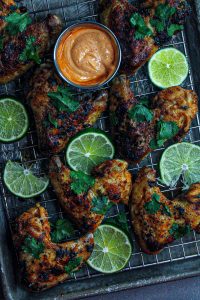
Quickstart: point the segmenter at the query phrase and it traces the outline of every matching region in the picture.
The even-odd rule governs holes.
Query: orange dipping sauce
[[[119,58],[119,53],[117,45],[112,35],[98,25],[92,24],[80,24],[80,25],[72,29],[64,34],[57,48],[56,57],[57,63],[63,76],[74,84],[82,86],[91,86],[101,84],[103,83],[112,76],[118,66]]]

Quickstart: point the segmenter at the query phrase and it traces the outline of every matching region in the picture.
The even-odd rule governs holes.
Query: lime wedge
[[[81,132],[77,135],[69,142],[68,147],[66,153],[66,158],[69,165],[73,170],[77,171],[81,171],[86,174],[90,174],[92,169],[96,166],[107,160],[114,158],[114,147],[109,138],[104,131],[97,129],[91,128],[85,130]]]
[[[111,225],[100,225],[94,234],[94,248],[92,254],[87,262],[88,262],[89,266],[98,271],[104,273],[114,273],[124,268],[128,262],[130,258],[132,251],[132,247],[128,237],[125,233],[118,228]]]
[[[19,102],[12,98],[8,97],[0,99],[0,141],[3,142],[7,143],[15,141],[21,139],[26,133],[28,129],[28,123],[29,125],[27,113],[23,105]]]
[[[20,164],[16,162],[8,161],[4,170],[4,180],[5,184],[11,193],[22,198],[29,198],[37,196],[41,194],[47,187],[49,183],[49,179],[44,177],[45,178],[39,178],[34,175],[30,169],[31,168],[26,168]]]
[[[177,86],[183,83],[187,76],[189,71],[188,63],[186,58],[184,54],[178,50],[170,47],[170,48],[163,49],[159,51],[154,54],[149,62],[148,67],[149,75],[152,82],[158,87],[163,89],[174,86]]]
[[[200,182],[200,147],[196,145],[188,143],[182,142],[184,143],[175,144],[166,149],[161,157],[160,166],[161,179],[164,184],[168,186],[174,187],[177,183],[181,176],[185,187],[189,187],[191,184],[195,183]]]

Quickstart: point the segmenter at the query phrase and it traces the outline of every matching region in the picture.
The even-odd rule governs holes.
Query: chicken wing
[[[5,29],[0,31],[2,38],[2,46],[0,52],[0,84],[8,83],[9,82],[24,74],[28,70],[35,64],[35,61],[29,58],[24,57],[22,61],[21,56],[24,52],[27,46],[27,41],[31,42],[31,49],[35,48],[39,58],[42,58],[49,50],[55,42],[58,36],[62,29],[62,23],[59,17],[55,15],[49,15],[43,22],[37,23],[32,24],[27,26],[26,30],[15,35],[10,36]]]
[[[48,213],[43,207],[38,204],[36,206],[23,213],[16,221],[16,225],[15,232],[13,237],[15,246],[18,252],[19,261],[23,280],[28,287],[33,291],[39,291],[47,289],[63,282],[70,277],[69,271],[71,268],[71,272],[77,271],[90,256],[93,249],[93,234],[87,234],[77,240],[58,244],[51,242],[50,231],[50,224],[48,220]]]
[[[172,35],[178,33],[183,27],[178,25],[183,25],[190,12],[189,6],[186,0],[169,0],[147,1],[138,1],[138,6],[130,4],[128,0],[100,0],[100,5],[101,21],[113,31],[119,40],[122,50],[122,63],[121,72],[131,76],[143,65],[147,62],[158,49],[160,44],[161,45],[170,39]],[[157,8],[164,10],[165,8],[174,8],[173,14],[170,14],[162,28],[157,25],[162,20],[159,20]],[[140,18],[139,25],[141,26],[139,32],[142,35],[136,38],[136,33],[138,25],[137,20]],[[135,13],[135,21],[137,24],[131,25],[130,19]],[[148,31],[148,34],[144,35],[144,30]],[[165,17],[166,12],[163,12]],[[171,32],[169,32],[169,27]]]
[[[171,201],[161,192],[159,187],[156,184],[156,175],[154,170],[146,167],[141,169],[133,185],[132,193],[130,199],[130,211],[133,229],[142,251],[148,254],[158,254],[166,245],[183,236],[192,229],[199,233],[200,229],[200,202],[198,197],[200,190],[200,183],[193,184],[188,191],[184,194]]]
[[[27,98],[34,114],[37,131],[40,150],[44,152],[59,153],[65,148],[70,138],[83,129],[92,126],[106,109],[107,107],[108,95],[106,91],[102,91],[87,95],[85,94],[80,102],[80,106],[75,112],[71,113],[64,111],[58,111],[54,105],[54,101],[48,96],[48,93],[57,91],[58,86],[63,86],[63,83],[57,74],[52,63],[47,63],[40,66],[36,71],[30,82],[30,91]],[[53,115],[58,124],[57,129],[49,120],[49,114]]]
[[[198,97],[194,91],[186,90],[180,87],[172,87],[158,93],[152,100],[149,108],[153,116],[151,121],[140,121],[131,118],[130,113],[131,109],[135,108],[141,102],[135,98],[130,88],[130,83],[125,75],[122,75],[114,80],[111,88],[109,97],[110,103],[110,112],[111,130],[119,156],[133,163],[140,162],[146,155],[152,151],[152,146],[151,142],[157,138],[158,132],[157,125],[160,120],[167,122],[175,122],[178,127],[178,132],[173,137],[176,141],[180,141],[188,132],[192,121],[195,117],[198,110]]]
[[[128,204],[129,197],[131,190],[131,174],[127,170],[128,163],[120,160],[113,160],[107,161],[95,168],[93,172],[93,175],[95,179],[95,184],[85,193],[77,195],[73,192],[70,185],[72,181],[70,177],[70,170],[61,162],[59,157],[52,157],[50,164],[50,169],[49,174],[51,182],[57,195],[59,201],[64,210],[74,223],[78,226],[79,230],[86,231],[94,231],[99,226],[105,216],[100,213],[100,214],[93,211],[93,200],[96,196],[102,201],[102,197],[107,197],[111,202]]]

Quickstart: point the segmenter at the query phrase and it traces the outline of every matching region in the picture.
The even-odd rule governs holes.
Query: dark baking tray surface
[[[86,266],[81,271],[76,274],[76,278],[47,291],[39,293],[31,293],[24,288],[20,283],[16,257],[14,253],[11,236],[11,228],[15,218],[38,201],[48,210],[50,219],[54,219],[59,216],[62,217],[62,212],[58,204],[51,186],[40,198],[23,201],[13,196],[4,188],[2,180],[2,171],[0,178],[0,269],[2,282],[3,292],[6,299],[21,300],[43,299],[47,300],[54,299],[77,299],[85,296],[114,291],[182,278],[193,276],[200,274],[200,236],[192,232],[190,235],[178,240],[164,249],[159,255],[150,256],[143,254],[132,236],[134,246],[131,260],[124,270],[116,274],[110,275],[104,275],[96,272]],[[62,17],[66,25],[70,25],[78,20],[98,20],[98,1],[92,0],[26,0],[18,1],[21,5],[25,5],[35,18],[40,19],[45,17],[49,12],[58,14]],[[197,13],[194,1],[191,1],[193,9],[193,14],[186,26],[184,32],[175,37],[170,45],[174,46],[184,52],[190,61],[190,73],[183,85],[184,88],[195,89],[200,97],[200,37],[198,29],[198,24]],[[43,173],[48,165],[48,159],[42,156],[38,150],[36,134],[33,119],[27,136],[22,141],[7,145],[0,144],[0,169],[3,170],[5,163],[8,159],[19,160],[23,162],[35,163],[39,173]],[[135,76],[131,78],[131,85],[136,96],[153,95],[157,91],[148,78],[146,65]],[[12,94],[24,100],[23,90],[24,82],[22,78],[7,85],[0,86],[0,96],[4,94]],[[163,152],[164,148],[155,151],[146,158],[140,165],[130,166],[130,170],[136,175],[138,169],[145,165],[150,166],[157,170],[160,157]],[[191,129],[185,140],[200,145],[200,116],[196,116],[198,117],[193,121]],[[107,115],[105,114],[98,122],[97,126],[108,131],[106,124]],[[162,190],[166,192],[169,197],[173,197],[181,187],[171,190],[161,186]],[[109,213],[109,217],[116,215],[121,210],[126,209],[122,206],[118,206]],[[77,90],[79,97],[81,97],[81,92]]]

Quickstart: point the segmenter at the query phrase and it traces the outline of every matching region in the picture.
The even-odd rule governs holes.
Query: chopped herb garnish
[[[52,118],[51,114],[49,112],[48,117],[48,119],[51,124],[56,128],[58,128],[58,123],[56,119]]]
[[[31,237],[27,237],[24,241],[24,243],[22,247],[22,250],[27,253],[31,254],[34,258],[39,259],[40,254],[43,253],[44,249],[44,244]]]
[[[184,29],[183,25],[173,24],[171,24],[167,29],[168,36],[171,37],[175,34],[176,31],[183,30]]]
[[[23,32],[25,29],[26,31],[27,26],[31,24],[32,23],[32,19],[30,17],[28,13],[21,14],[17,12],[14,12],[12,13],[4,18],[4,19],[7,23],[6,30],[10,35],[15,35],[20,32]]]
[[[4,36],[0,36],[0,51],[3,50],[4,38]]]
[[[106,220],[106,224],[109,224],[114,225],[119,227],[123,230],[127,232],[129,232],[129,230],[127,218],[125,212],[120,212],[116,217],[110,218]]]
[[[51,234],[51,238],[52,242],[57,243],[59,243],[63,241],[67,238],[71,237],[75,232],[74,228],[70,221],[65,219],[58,219],[55,224],[51,224],[52,231]]]
[[[175,122],[167,122],[160,120],[157,124],[156,129],[157,133],[157,137],[151,141],[150,146],[153,149],[155,149],[159,147],[163,146],[164,143],[168,140],[172,138],[178,133],[179,129],[179,128]]]
[[[176,223],[174,223],[169,231],[170,235],[171,235],[175,238],[173,239],[177,239],[180,238],[189,233],[190,233],[191,229],[192,228],[188,225],[184,226],[182,226]]]
[[[162,211],[165,215],[170,216],[171,216],[171,213],[168,206],[161,202],[160,201],[160,195],[159,195],[156,193],[155,192],[152,196],[152,200],[151,201],[144,204],[144,207],[148,214],[153,214],[157,213],[161,208],[162,210]]]
[[[38,64],[42,63],[41,62],[41,60],[39,56],[38,47],[35,45],[36,39],[34,36],[29,36],[26,41],[26,45],[22,53],[20,54],[19,59],[24,62],[28,61],[29,60],[33,61]]]
[[[64,268],[66,273],[69,273],[67,274],[72,275],[73,273],[74,271],[75,273],[76,268],[79,267],[82,261],[82,258],[80,257],[75,257],[77,258],[70,259],[68,263]]]
[[[103,215],[107,213],[106,212],[113,206],[113,203],[109,201],[108,197],[104,196],[98,197],[100,196],[95,196],[97,197],[93,197],[92,202],[92,207],[91,211],[97,213],[95,214],[99,214]]]
[[[54,100],[54,106],[60,111],[66,111],[70,113],[74,112],[80,107],[80,103],[76,100],[74,98],[72,94],[70,89],[66,87],[58,86],[57,91],[55,92],[50,92],[49,91],[48,96]]]
[[[115,126],[119,124],[118,116],[117,118],[116,112],[110,112],[110,121],[113,126]]]
[[[87,190],[95,184],[95,179],[91,176],[87,175],[84,173],[80,171],[71,171],[70,173],[70,177],[72,180],[71,184],[70,186],[72,190],[73,190],[75,194],[79,195],[83,193],[89,191]]]
[[[146,36],[150,36],[154,33],[152,31],[146,24],[143,17],[139,14],[137,13],[135,13],[131,16],[130,21],[131,25],[135,28],[135,33],[134,38],[137,40],[145,38]]]
[[[131,119],[137,122],[146,122],[144,121],[150,122],[153,118],[153,112],[145,106],[142,104],[137,104],[129,110],[129,115],[130,119]]]

